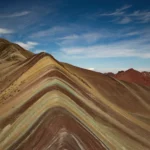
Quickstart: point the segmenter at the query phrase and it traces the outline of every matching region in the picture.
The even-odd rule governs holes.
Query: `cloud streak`
[[[30,41],[26,42],[27,43],[16,41],[18,42],[14,42],[24,48],[29,50],[34,48],[34,47],[38,45],[38,44],[39,43]]]
[[[150,21],[150,11],[148,10],[141,11],[139,10],[134,11],[130,13],[127,12],[127,10],[131,7],[133,6],[131,5],[126,5],[121,8],[117,9],[113,12],[108,13],[110,12],[99,14],[98,15],[98,16],[103,17],[118,17],[116,23],[123,24],[127,24],[131,22],[132,21],[136,22],[137,23],[149,23]]]
[[[79,34],[74,34],[66,36],[59,38],[58,39],[58,43],[60,46],[69,45],[75,44],[79,43],[78,44],[82,42],[83,43],[87,44],[91,44],[96,42],[102,37],[104,37],[104,35],[103,35],[99,32],[91,32],[87,33]]]
[[[30,11],[21,11],[23,12],[18,12],[10,14],[8,14],[0,15],[0,18],[8,18],[21,17],[27,15],[31,13]]]
[[[141,35],[147,35],[147,31],[133,30],[126,29],[122,30],[117,30],[113,31],[108,29],[109,30],[98,30],[94,32],[88,32],[80,34],[72,34],[58,38],[56,38],[56,42],[59,46],[63,47],[67,46],[67,47],[71,46],[74,47],[78,46],[82,46],[87,45],[85,46],[92,45],[98,43],[102,43],[106,41],[107,39],[107,44],[110,41],[114,40],[115,41],[119,39],[123,39],[135,37],[135,38]]]
[[[15,31],[8,29],[4,28],[0,28],[0,35],[9,34],[13,33]]]
[[[59,34],[60,34],[68,29],[65,27],[55,26],[51,28],[46,30],[40,31],[36,32],[38,33],[34,33],[29,37],[35,38],[39,38],[43,37],[52,36]]]
[[[146,58],[150,58],[150,44],[149,32],[148,35],[142,35],[141,37],[134,39],[123,40],[107,44],[98,44],[86,46],[74,46],[68,47],[67,45],[64,47],[60,49],[60,52],[64,54],[66,57],[79,58],[104,58],[123,57],[133,57]],[[139,34],[141,32],[128,32],[130,33],[126,33],[130,36]]]
[[[50,39],[50,38],[54,40],[54,39],[58,39],[56,40],[63,38],[70,39],[70,38],[74,39],[79,35],[76,33],[84,33],[82,32],[86,31],[86,27],[85,25],[83,26],[78,24],[74,24],[70,23],[69,25],[67,22],[66,26],[62,25],[61,27],[61,25],[57,26],[58,25],[54,26],[53,26],[47,29],[39,31],[36,32],[31,34],[29,37],[32,38],[40,38],[45,37]]]
[[[131,48],[122,47],[121,45],[113,46],[115,45],[107,45],[109,46],[103,45],[95,45],[97,46],[84,47],[68,48],[62,48],[61,51],[63,53],[69,57],[76,58],[104,58],[121,57],[135,57],[146,58],[150,58],[150,52],[148,52],[142,53],[141,50],[139,52],[137,49]]]
[[[123,17],[125,18],[119,20],[118,23],[121,24],[127,24],[131,22],[132,22],[131,18],[127,17]]]
[[[131,5],[126,5],[120,8],[115,10],[114,12],[108,13],[99,14],[99,16],[121,16],[125,14],[125,10],[130,8],[131,7],[133,6]]]

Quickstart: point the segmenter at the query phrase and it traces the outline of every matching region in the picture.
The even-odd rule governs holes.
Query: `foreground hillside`
[[[64,63],[58,61],[50,55],[45,53],[36,54],[36,55],[23,49],[19,46],[15,45],[14,51],[9,50],[2,46],[6,41],[1,39],[0,44],[0,65],[1,69],[0,94],[0,150],[74,150],[150,150],[150,145],[149,141],[150,137],[150,87],[121,81],[115,78],[111,77],[95,72],[83,69]],[[12,54],[17,53],[17,58],[13,59]],[[2,52],[6,54],[5,56],[1,54]]]

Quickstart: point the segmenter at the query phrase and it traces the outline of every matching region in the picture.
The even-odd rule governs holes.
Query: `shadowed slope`
[[[31,57],[31,56],[34,54],[24,49],[18,45],[13,43],[11,43],[8,41],[0,38],[0,56],[1,62],[4,61],[22,61],[26,59],[27,58]]]

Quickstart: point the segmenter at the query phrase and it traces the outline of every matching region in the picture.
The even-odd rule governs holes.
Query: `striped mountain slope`
[[[29,52],[30,56],[26,57],[28,52],[24,54],[22,50],[18,52],[26,59],[9,60],[10,65],[3,67],[7,62],[3,61],[0,65],[3,69],[1,71],[2,78],[0,84],[0,150],[149,150],[150,148],[150,87],[121,81],[111,77],[95,72],[83,69],[64,63],[58,61],[50,55],[45,53],[41,53],[35,55]],[[9,58],[10,53],[8,55]]]

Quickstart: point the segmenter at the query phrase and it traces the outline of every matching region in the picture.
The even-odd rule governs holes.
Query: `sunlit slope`
[[[150,114],[150,88],[141,86],[134,84],[128,84],[106,76],[102,74],[75,67],[58,61],[50,55],[45,53],[39,53],[41,54],[34,55],[23,61],[10,73],[6,75],[9,80],[8,84],[5,79],[2,82],[0,98],[0,150],[31,150],[35,149],[42,150],[55,150],[104,150],[108,149],[115,150],[150,150],[150,145],[149,141],[150,137],[150,128],[149,124]]]

